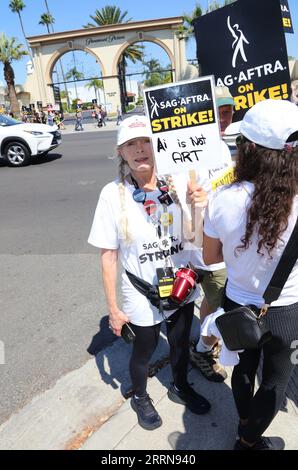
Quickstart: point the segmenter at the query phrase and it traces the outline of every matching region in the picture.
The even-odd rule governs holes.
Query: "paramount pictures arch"
[[[121,101],[121,95],[118,71],[118,64],[121,56],[127,47],[137,42],[152,42],[162,47],[167,54],[173,71],[173,81],[197,77],[198,73],[197,68],[186,63],[184,38],[176,34],[178,27],[183,24],[183,17],[173,17],[112,25],[94,28],[75,30],[30,37],[28,41],[33,53],[33,68],[26,84],[26,91],[30,92],[32,103],[42,102],[44,106],[50,103],[55,103],[53,87],[52,74],[55,64],[65,53],[76,50],[82,50],[94,56],[101,67],[102,77],[97,77],[103,79],[106,102],[110,104],[111,113],[115,113],[117,108]]]

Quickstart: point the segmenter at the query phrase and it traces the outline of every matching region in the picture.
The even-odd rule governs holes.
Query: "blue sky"
[[[55,19],[54,30],[59,31],[74,29],[79,29],[90,20],[89,15],[94,13],[96,9],[100,9],[108,4],[119,6],[122,11],[127,10],[129,17],[132,17],[134,21],[140,20],[164,17],[179,16],[185,13],[190,13],[195,6],[197,0],[162,0],[158,2],[134,0],[108,0],[104,1],[94,0],[48,0],[49,8]],[[22,16],[25,29],[27,36],[46,33],[45,27],[38,24],[40,19],[40,15],[46,11],[44,0],[24,0],[26,7],[22,12]],[[23,38],[19,22],[18,16],[10,11],[9,6],[9,0],[0,0],[1,29],[8,36],[15,36],[19,41],[23,43]],[[288,54],[298,58],[298,0],[289,0],[289,2],[295,34],[286,34]],[[21,61],[13,63],[16,77],[16,83],[23,83],[25,80],[25,65],[27,58]],[[195,42],[191,41],[187,49],[187,55],[189,59],[195,58]],[[146,49],[148,60],[152,57],[156,57],[156,53],[154,49]],[[87,72],[91,73],[95,70],[91,62],[85,66]],[[166,66],[167,58],[161,54],[160,59],[162,64]],[[3,76],[3,71],[0,64],[0,84],[4,81]],[[201,0],[199,3],[204,9],[207,5],[207,0]]]

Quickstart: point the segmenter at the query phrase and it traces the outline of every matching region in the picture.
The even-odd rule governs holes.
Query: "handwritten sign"
[[[222,162],[217,112],[215,104],[213,77],[209,76],[187,81],[148,88],[144,92],[146,109],[151,125],[153,147],[158,174],[165,174],[185,172],[202,168],[208,169],[218,165]]]

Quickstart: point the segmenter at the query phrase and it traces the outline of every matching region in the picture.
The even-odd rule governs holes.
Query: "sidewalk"
[[[84,121],[82,122],[84,131],[75,131],[75,123],[70,123],[69,125],[66,121],[65,125],[65,129],[61,129],[62,135],[71,134],[78,134],[81,132],[96,132],[100,133],[103,131],[113,131],[117,130],[118,126],[116,124],[116,120],[112,120],[114,121],[106,121],[106,126],[98,127],[97,128],[97,124],[95,121],[91,123],[84,123]]]
[[[211,411],[207,415],[197,416],[187,411],[184,407],[171,402],[167,397],[167,388],[171,381],[170,366],[166,365],[159,370],[156,375],[148,380],[148,390],[163,421],[163,426],[153,431],[145,431],[138,425],[136,415],[130,406],[130,399],[126,400],[123,395],[129,394],[130,384],[128,365],[130,347],[121,338],[105,349],[97,353],[96,360],[92,359],[79,369],[71,372],[60,379],[53,388],[38,396],[0,427],[0,449],[71,449],[94,450],[211,450],[232,449],[236,438],[238,419],[230,387],[231,369],[228,369],[229,378],[222,384],[208,382],[197,370],[190,369],[189,377],[195,389],[209,399],[212,405]],[[286,403],[286,408],[278,414],[266,434],[282,436],[286,443],[286,449],[298,450],[298,427],[297,394],[298,378],[297,366]],[[168,345],[163,333],[152,361],[158,370],[168,353]],[[198,320],[196,317],[192,330],[198,332]]]

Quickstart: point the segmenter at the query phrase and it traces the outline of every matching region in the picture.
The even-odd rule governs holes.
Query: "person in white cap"
[[[215,91],[216,105],[218,109],[219,118],[221,135],[223,136],[228,126],[232,123],[234,111],[234,99],[231,94],[228,87],[224,86],[216,86]]]
[[[119,160],[119,178],[105,186],[100,195],[88,242],[101,249],[102,274],[106,298],[108,306],[110,327],[116,335],[120,336],[124,325],[128,323],[135,335],[129,367],[133,388],[131,406],[137,415],[139,424],[147,430],[153,430],[161,425],[162,421],[147,392],[147,379],[150,359],[157,345],[162,321],[165,320],[168,339],[170,347],[170,360],[173,376],[173,383],[168,392],[169,399],[177,403],[184,405],[194,413],[203,414],[209,411],[211,404],[188,384],[187,378],[189,355],[189,340],[194,308],[194,299],[198,294],[194,281],[190,294],[181,305],[170,305],[168,310],[160,289],[160,297],[155,295],[154,286],[160,281],[162,286],[172,285],[175,269],[186,265],[189,254],[187,242],[182,238],[181,217],[181,209],[177,195],[169,190],[169,180],[158,177],[155,172],[153,153],[151,144],[149,122],[145,116],[131,116],[123,121],[118,130],[117,145]],[[123,296],[122,309],[118,306],[116,291],[117,267],[118,256],[122,265],[122,292]],[[194,202],[206,201],[207,195],[200,187],[189,188],[189,195]]]
[[[255,105],[246,113],[239,130],[240,135],[237,141],[238,151],[235,171],[236,179],[232,185],[223,188],[209,200],[204,222],[203,256],[207,264],[225,261],[227,269],[228,278],[224,303],[224,308],[227,312],[240,305],[252,305],[259,309],[264,305],[263,295],[291,235],[297,229],[298,201],[297,191],[298,181],[298,108],[288,101],[276,100],[266,100]],[[284,394],[294,368],[292,345],[298,337],[298,262],[293,259],[294,266],[277,300],[271,303],[263,319],[274,337],[261,348],[246,350],[240,354],[240,363],[233,368],[232,381],[232,389],[240,420],[238,428],[239,439],[235,442],[235,450],[280,450],[284,448],[284,441],[279,437],[263,437],[264,433],[278,412],[284,398]],[[262,352],[263,354],[262,374],[258,390],[254,392],[255,380]]]

